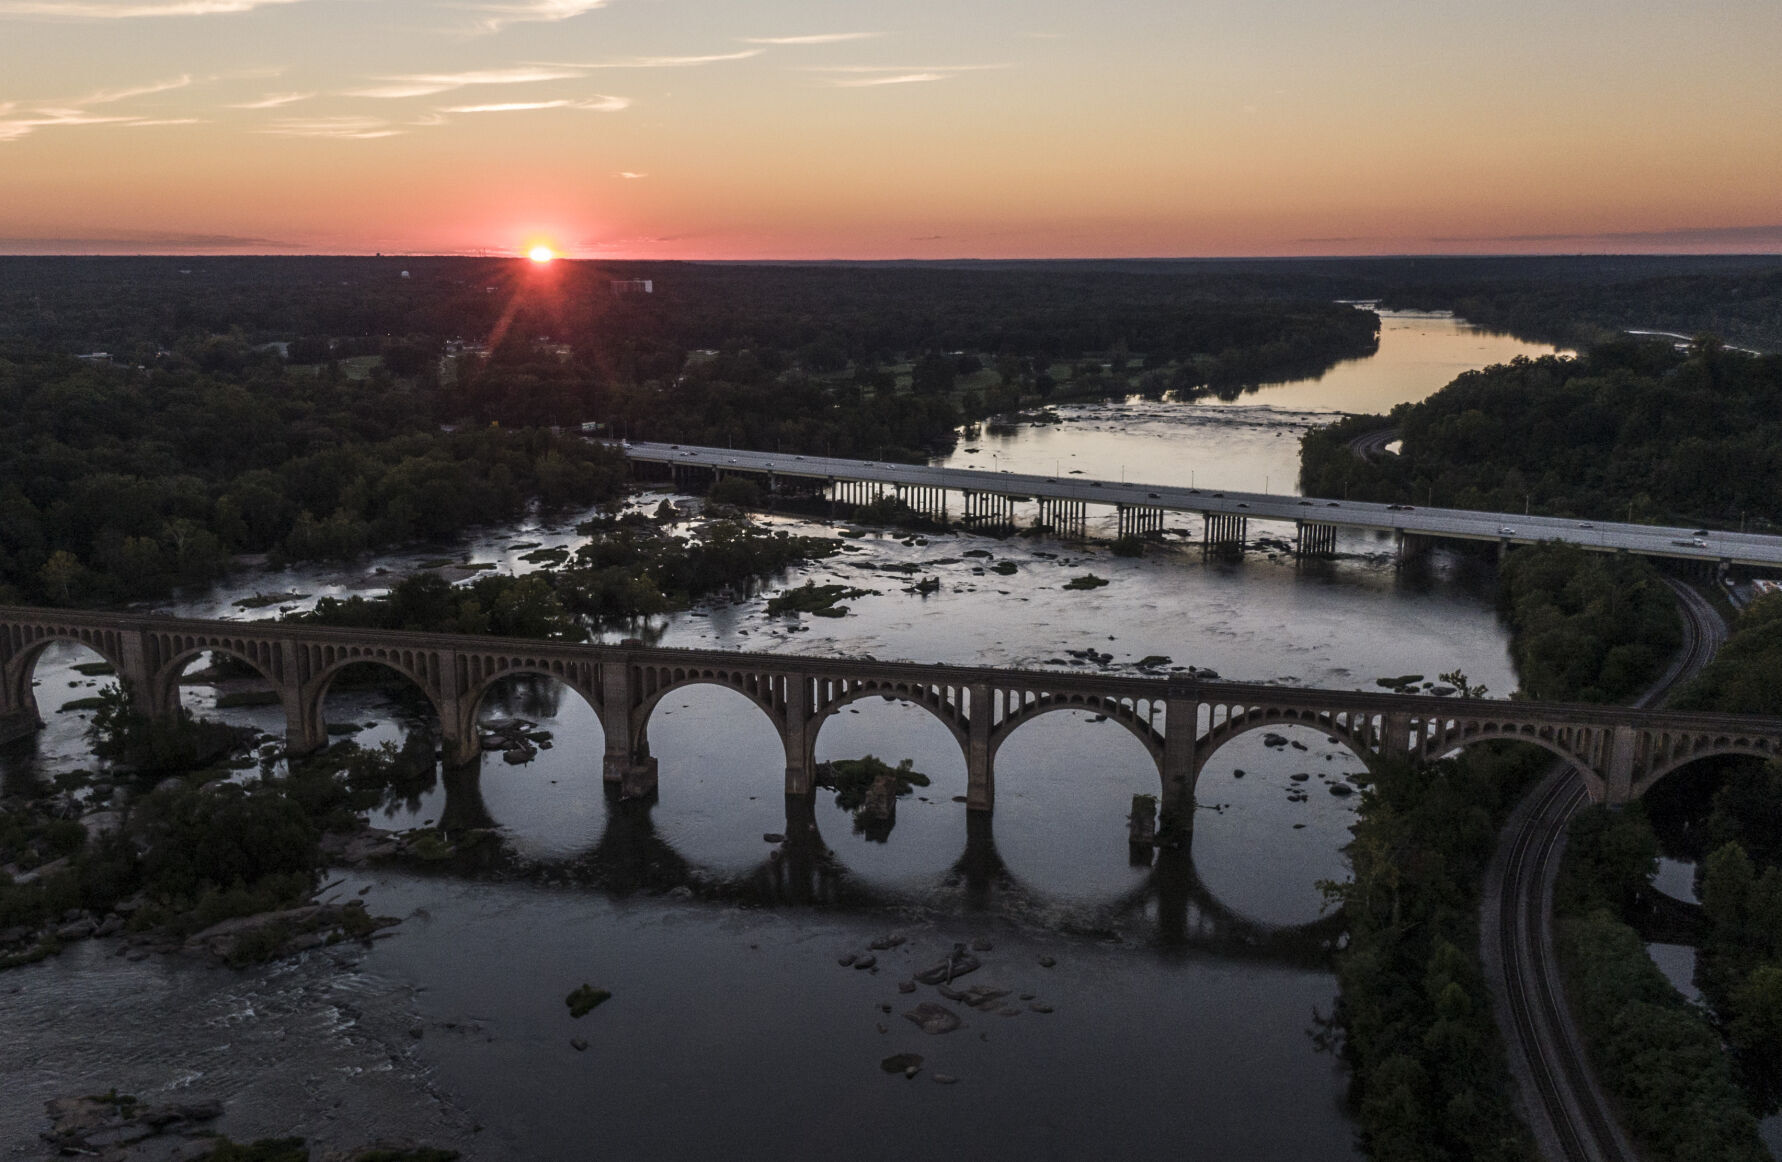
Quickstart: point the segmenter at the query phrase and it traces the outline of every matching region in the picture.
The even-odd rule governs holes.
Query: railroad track
[[[1568,1008],[1551,938],[1553,894],[1569,820],[1588,800],[1583,782],[1569,765],[1556,764],[1511,816],[1487,877],[1482,928],[1485,961],[1511,1055],[1512,1069],[1522,1087],[1532,1126],[1544,1153],[1557,1162],[1633,1162],[1638,1158],[1600,1091]],[[1684,643],[1666,672],[1634,702],[1648,707],[1662,700],[1706,665],[1725,638],[1726,626],[1712,606],[1694,589],[1672,580],[1683,615]]]

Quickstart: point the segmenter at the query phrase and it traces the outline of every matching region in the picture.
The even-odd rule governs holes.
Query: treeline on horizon
[[[1586,519],[1660,521],[1772,532],[1782,514],[1782,356],[1748,356],[1707,341],[1684,353],[1664,343],[1620,340],[1597,346],[1579,358],[1522,359],[1464,374],[1424,401],[1395,408],[1389,417],[1352,417],[1310,433],[1302,441],[1301,486],[1307,495],[1511,512],[1528,511]],[[1403,452],[1366,461],[1347,447],[1356,435],[1390,424],[1399,428]]]
[[[1063,309],[1029,335],[1011,333],[1007,350],[1025,354],[1073,355],[1110,346],[1108,304],[1159,299],[1234,304],[1268,301],[1378,300],[1388,309],[1450,310],[1476,324],[1531,339],[1583,348],[1635,328],[1716,335],[1734,345],[1782,351],[1782,257],[1771,255],[1569,255],[1561,256],[1407,256],[1372,258],[1217,259],[741,264],[669,262],[557,262],[558,276],[608,298],[612,279],[654,278],[652,302],[673,304],[664,315],[715,321],[728,311],[751,332],[759,305],[784,312],[789,323],[824,326],[865,314],[869,326],[844,325],[863,342],[856,355],[870,355],[874,346],[1001,350],[978,325],[1002,306],[1038,325],[1047,299]],[[480,337],[497,314],[485,288],[505,288],[527,264],[504,258],[428,257],[46,258],[0,257],[0,337],[24,334],[62,350],[126,350],[140,342],[162,342],[195,326],[221,333],[235,326],[262,340],[304,335],[380,337],[415,333]],[[1131,350],[1168,351],[1151,331],[1126,335]],[[620,325],[647,317],[628,302],[613,305]],[[686,336],[687,346],[718,346],[727,341]],[[929,328],[912,343],[906,336],[912,324]],[[435,293],[456,286],[462,295]]]
[[[555,508],[611,501],[623,490],[624,462],[580,438],[579,425],[635,436],[913,461],[952,445],[962,423],[1055,396],[1198,389],[1212,382],[1314,371],[1375,348],[1377,317],[1331,302],[1217,299],[1166,280],[1088,274],[1078,277],[791,268],[687,267],[646,294],[616,293],[605,267],[460,260],[149,260],[46,263],[6,259],[0,299],[0,598],[82,604],[139,598],[222,576],[233,553],[268,553],[276,560],[343,560],[386,545],[448,539],[468,527],[512,518],[533,502]]]

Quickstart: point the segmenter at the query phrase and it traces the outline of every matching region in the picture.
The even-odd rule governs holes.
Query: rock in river
[[[926,1033],[933,1035],[948,1033],[958,1029],[962,1023],[961,1018],[951,1010],[934,1002],[923,1002],[904,1015]]]

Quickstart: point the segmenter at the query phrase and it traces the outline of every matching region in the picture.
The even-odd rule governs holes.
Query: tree
[[[954,389],[956,374],[956,365],[954,360],[938,352],[929,352],[916,362],[912,371],[912,390],[918,395],[939,395],[949,393]]]
[[[66,604],[85,587],[87,572],[79,560],[71,553],[65,550],[56,550],[40,570],[40,580],[45,590],[58,602]]]

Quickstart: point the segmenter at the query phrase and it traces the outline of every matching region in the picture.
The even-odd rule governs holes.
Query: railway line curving
[[[1557,762],[1510,816],[1487,874],[1481,914],[1482,955],[1514,1075],[1522,1092],[1525,1115],[1544,1154],[1554,1162],[1635,1162],[1638,1156],[1600,1088],[1567,1005],[1552,940],[1552,903],[1569,820],[1587,800],[1585,785],[1571,766]],[[1665,673],[1634,702],[1641,707],[1656,704],[1705,666],[1725,639],[1726,625],[1711,605],[1693,588],[1672,580],[1683,615],[1685,642]]]

